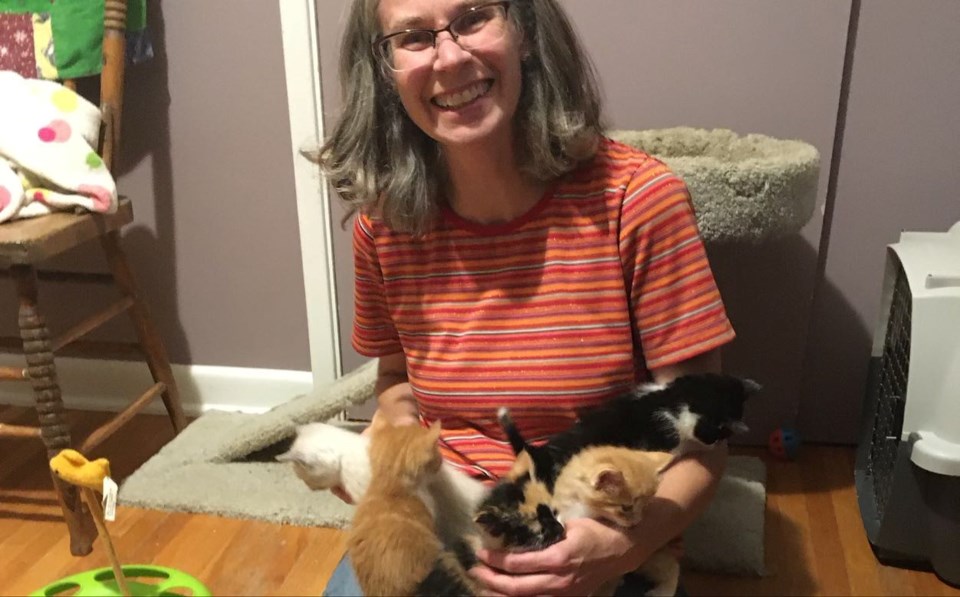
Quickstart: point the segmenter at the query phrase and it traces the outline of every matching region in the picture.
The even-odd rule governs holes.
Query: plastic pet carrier
[[[868,539],[878,559],[884,564],[920,568],[932,568],[941,579],[955,586],[960,585],[960,221],[947,233],[903,233],[898,243],[888,246],[880,316],[874,337],[855,474],[859,506]]]

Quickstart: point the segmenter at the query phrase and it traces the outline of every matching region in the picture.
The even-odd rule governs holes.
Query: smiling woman
[[[536,440],[567,429],[582,409],[602,403],[640,382],[665,382],[685,373],[719,369],[718,348],[734,338],[707,261],[686,187],[660,160],[602,136],[599,96],[593,70],[557,0],[470,2],[459,0],[354,0],[341,47],[340,75],[346,109],[314,158],[356,215],[353,234],[356,310],[352,341],[359,354],[379,357],[376,417],[398,424],[441,423],[440,450],[447,463],[489,483],[508,472],[515,458],[496,420],[497,408],[508,406],[523,436]],[[587,593],[637,567],[690,524],[706,506],[723,469],[726,451],[682,459],[664,475],[657,505],[637,528],[614,530],[592,519],[567,520],[567,539],[537,554],[482,553],[473,575],[490,590],[506,594]],[[356,586],[330,586],[329,594],[357,592]]]
[[[354,1],[341,47],[339,75],[342,83],[344,105],[352,107],[341,115],[327,141],[315,156],[338,193],[353,211],[374,205],[395,230],[421,234],[434,225],[440,215],[440,206],[447,203],[445,186],[451,181],[441,163],[441,145],[429,136],[441,114],[441,107],[430,102],[437,95],[467,91],[471,85],[485,85],[487,105],[505,95],[506,77],[513,76],[512,92],[517,98],[490,107],[515,115],[513,144],[508,143],[502,160],[534,181],[551,181],[593,154],[601,131],[599,99],[594,74],[564,13],[554,2],[502,2],[507,21],[503,37],[476,55],[459,48],[448,30],[434,34],[437,47],[430,56],[439,58],[426,67],[396,74],[371,44],[387,34],[411,28],[454,28],[453,19],[487,3],[373,0]],[[439,59],[441,51],[447,60],[468,58],[452,73]],[[500,155],[503,149],[490,146],[485,154]],[[509,55],[512,69],[508,72],[503,63]],[[488,62],[490,55],[500,57],[495,65]],[[417,117],[406,111],[412,105]],[[469,136],[466,125],[459,130]],[[381,17],[394,19],[381,24]]]

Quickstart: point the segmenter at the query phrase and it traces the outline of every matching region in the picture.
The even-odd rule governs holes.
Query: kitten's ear
[[[674,455],[667,452],[649,452],[648,456],[655,469],[658,474],[663,472],[674,460]]]
[[[748,396],[758,393],[763,387],[757,382],[751,379],[744,378],[742,381],[743,385]]]
[[[618,470],[614,469],[604,469],[598,473],[594,480],[594,489],[605,492],[612,492],[621,488],[625,485],[625,480],[622,473]]]
[[[292,462],[302,464],[306,464],[304,460],[300,454],[292,450],[283,453],[275,456],[275,460],[279,462]]]
[[[727,426],[732,432],[739,434],[745,433],[749,431],[749,427],[742,421],[738,420],[735,420],[730,422]]]

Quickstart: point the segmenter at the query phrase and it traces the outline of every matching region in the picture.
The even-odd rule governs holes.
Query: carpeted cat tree
[[[375,362],[371,362],[310,395],[299,397],[260,415],[212,411],[204,414],[126,480],[120,491],[120,504],[147,508],[208,513],[303,525],[344,527],[353,510],[326,492],[312,492],[295,476],[288,465],[274,462],[273,456],[285,450],[299,424],[330,419],[348,407],[365,402],[374,397]],[[820,158],[815,148],[803,142],[779,140],[760,135],[739,136],[728,130],[673,129],[611,132],[613,138],[642,149],[669,164],[688,184],[704,240],[709,243],[760,242],[798,232],[814,212]],[[732,457],[711,508],[685,535],[686,564],[701,570],[751,574],[764,574],[763,528],[765,505],[765,468],[759,458]]]

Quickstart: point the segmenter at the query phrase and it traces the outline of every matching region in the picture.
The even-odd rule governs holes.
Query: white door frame
[[[320,65],[314,0],[278,0],[281,23],[293,162],[304,280],[311,368],[315,390],[322,387],[342,374],[333,257],[329,188],[315,165],[301,155],[301,150],[311,148],[324,138]]]

